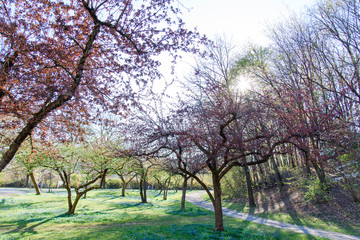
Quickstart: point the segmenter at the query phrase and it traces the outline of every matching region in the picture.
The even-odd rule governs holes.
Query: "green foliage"
[[[83,182],[84,178],[81,174],[76,173],[72,173],[74,174],[71,174],[71,187],[76,187],[78,186]]]
[[[189,207],[183,210],[174,210],[168,211],[165,213],[173,215],[190,216],[195,216],[206,215],[210,213],[206,210],[202,208],[196,207]]]
[[[0,172],[0,187],[24,187],[25,185],[25,179],[26,175],[18,172],[12,173],[14,172]]]
[[[147,240],[152,239],[156,240],[169,239],[190,239],[188,240],[197,239],[201,240],[214,239],[222,239],[226,240],[239,239],[281,239],[281,235],[276,233],[271,234],[267,234],[263,232],[259,231],[254,231],[249,229],[243,228],[227,228],[225,232],[214,231],[212,225],[204,224],[188,224],[186,225],[179,225],[163,226],[156,228],[155,232],[153,228],[143,227],[133,227],[129,229],[127,238],[132,239],[142,239]]]
[[[109,189],[118,189],[122,187],[122,181],[120,179],[116,178],[109,178],[111,179],[107,179],[106,182],[106,188]]]
[[[221,183],[222,183],[222,190],[224,194],[230,198],[246,198],[247,194],[247,188],[246,184],[245,173],[243,173],[241,168],[237,167],[232,169],[231,169],[228,173],[223,179]]]
[[[5,184],[7,179],[8,179],[6,176],[7,173],[3,172],[0,172],[0,187],[4,186],[4,184]]]
[[[328,189],[330,188],[329,184],[322,184],[318,178],[312,178],[310,179],[306,179],[302,181],[302,185],[307,189],[306,192],[304,196],[304,200],[308,202],[309,201],[314,201],[318,203],[323,202],[327,202],[331,200],[332,199],[329,193]]]

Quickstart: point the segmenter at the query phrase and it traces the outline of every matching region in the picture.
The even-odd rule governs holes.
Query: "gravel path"
[[[303,226],[297,225],[281,222],[275,220],[267,219],[244,213],[239,212],[223,207],[223,215],[246,220],[249,221],[274,227],[292,231],[300,233],[308,234],[309,235],[322,237],[330,239],[339,240],[360,240],[360,237],[348,235],[340,233],[311,228]],[[192,192],[186,194],[186,200],[191,203],[198,206],[209,210],[214,211],[214,209],[211,203],[203,200],[200,196],[204,194],[204,191],[198,191]]]

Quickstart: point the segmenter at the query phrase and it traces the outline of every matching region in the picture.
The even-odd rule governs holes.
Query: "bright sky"
[[[182,6],[190,10],[182,9],[183,13],[182,18],[190,30],[196,27],[199,32],[212,39],[216,36],[223,37],[240,48],[252,43],[259,45],[266,45],[268,41],[266,34],[266,29],[277,22],[284,20],[287,16],[305,11],[307,7],[313,6],[318,0],[179,0]],[[178,62],[175,72],[177,77],[181,80],[190,73],[190,66],[193,61],[193,57],[189,58],[185,57],[182,62]],[[170,76],[169,69],[163,66],[163,73],[166,80]]]
[[[190,12],[183,11],[184,16],[183,19],[188,26],[192,27],[197,26],[200,33],[204,33],[210,37],[215,35],[224,36],[240,44],[254,41],[259,44],[266,42],[265,30],[267,25],[279,21],[293,12],[297,13],[306,9],[306,7],[314,5],[317,0],[179,0],[185,7],[190,9]]]

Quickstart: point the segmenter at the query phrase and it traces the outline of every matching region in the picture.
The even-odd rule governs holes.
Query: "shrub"
[[[116,178],[110,178],[112,179],[108,179],[106,182],[106,188],[109,189],[117,189],[121,188],[122,184],[121,180]]]
[[[304,200],[307,202],[312,201],[318,202],[316,203],[326,202],[330,201],[332,199],[330,195],[328,190],[330,186],[326,182],[326,184],[321,183],[319,179],[315,178],[311,178],[304,181],[304,185],[307,190],[304,196]]]
[[[222,182],[223,192],[225,194],[230,198],[246,198],[247,194],[247,188],[246,184],[245,173],[243,173],[242,169],[238,168],[234,168],[230,170],[230,171],[224,178]]]

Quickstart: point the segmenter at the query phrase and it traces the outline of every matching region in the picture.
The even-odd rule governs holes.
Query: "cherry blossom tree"
[[[62,135],[61,126],[63,121],[69,120],[86,123],[105,109],[117,113],[125,112],[136,98],[136,93],[160,76],[158,69],[160,63],[157,58],[164,51],[175,59],[178,51],[197,52],[196,43],[204,40],[195,32],[186,30],[182,21],[178,17],[181,11],[172,5],[172,0],[156,0],[136,2],[131,0],[122,1],[108,0],[44,1],[22,0],[5,0],[0,2],[0,78],[1,126],[13,134],[0,161],[0,172],[10,162],[22,143],[32,132],[46,140],[49,129],[54,134]]]

